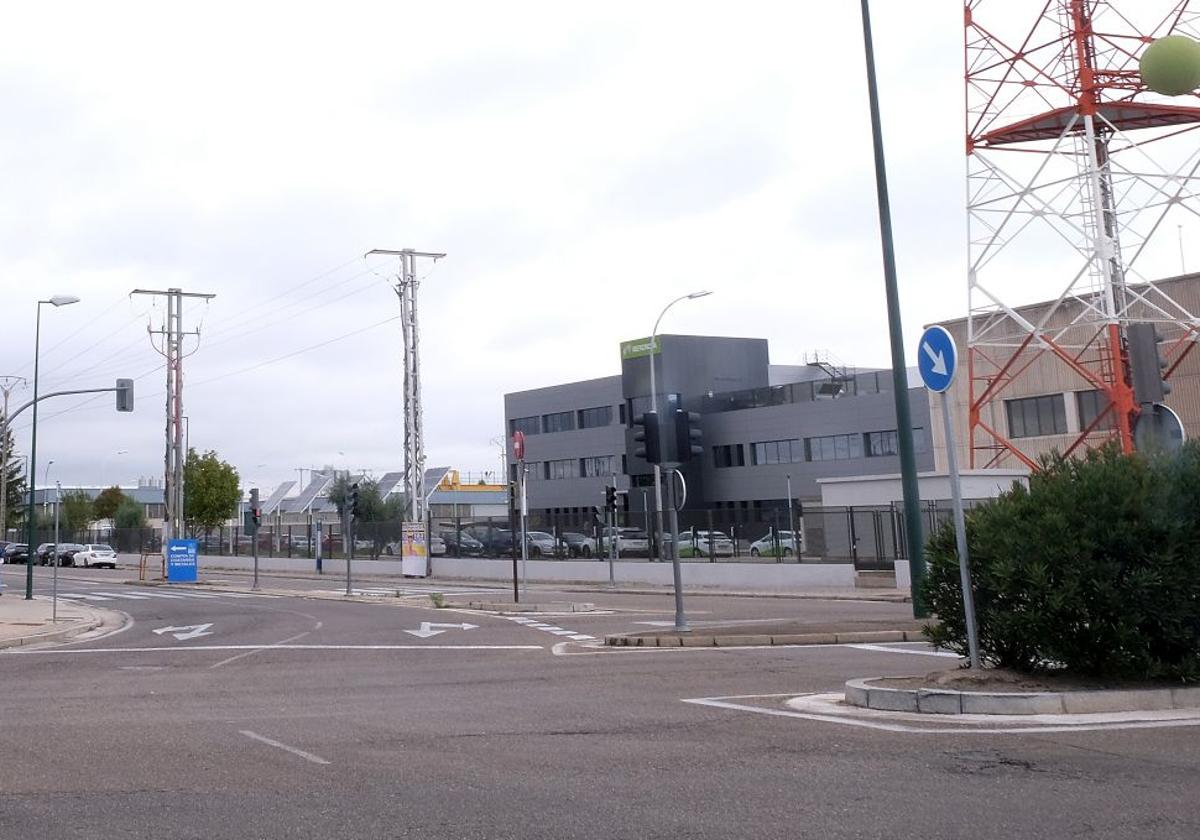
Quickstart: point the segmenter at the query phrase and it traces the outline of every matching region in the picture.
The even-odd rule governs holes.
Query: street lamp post
[[[680,301],[696,299],[710,295],[711,291],[703,290],[681,296],[671,301],[663,308],[655,322],[651,337],[649,361],[650,369],[651,411],[657,416],[657,391],[655,377],[655,357],[658,353],[657,340],[658,329],[662,319],[670,308]],[[682,606],[681,574],[678,560],[677,535],[673,534],[672,539],[671,555],[675,590],[675,603],[676,613],[675,624],[677,629],[686,629],[686,623]],[[660,464],[653,464],[656,506],[656,521],[660,561],[663,541],[663,512]],[[658,427],[660,432],[665,426],[659,422]]]
[[[50,469],[55,462],[54,459],[50,459],[47,463],[44,473],[43,490],[43,518],[48,520],[48,478]],[[57,496],[56,498],[56,505],[57,503]]]
[[[71,295],[56,295],[46,300],[39,300],[37,306],[37,315],[35,323],[35,351],[33,385],[32,421],[30,451],[27,475],[29,480],[28,531],[27,543],[31,552],[36,544],[36,511],[34,498],[35,494],[36,443],[37,429],[39,353],[40,337],[40,314],[42,305],[48,303],[56,307],[78,303],[81,298]],[[33,566],[31,553],[27,565],[25,600],[33,600]]]
[[[798,538],[795,528],[794,519],[794,503],[792,491],[791,477],[789,473],[787,477],[788,517],[790,540],[798,562],[800,559],[800,550]]]

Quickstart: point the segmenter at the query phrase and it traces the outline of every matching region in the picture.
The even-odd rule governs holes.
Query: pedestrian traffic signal
[[[132,412],[134,408],[133,380],[122,378],[116,380],[116,410],[119,412]]]
[[[703,456],[702,433],[700,426],[701,414],[676,408],[674,415],[674,426],[675,462],[684,463],[695,457]]]
[[[635,447],[634,454],[643,459],[648,463],[657,464],[663,463],[660,430],[657,413],[652,411],[636,417],[633,422]]]
[[[1160,354],[1159,337],[1154,325],[1149,323],[1134,323],[1126,328],[1127,347],[1132,383],[1136,401],[1143,405],[1160,403],[1171,390],[1171,384],[1165,380],[1165,372],[1169,364]]]
[[[616,498],[617,490],[615,486],[609,485],[605,487],[606,499],[606,508],[611,511],[616,511]]]
[[[359,486],[357,482],[350,486],[348,494],[348,505],[351,517],[356,520],[360,517],[360,509]]]

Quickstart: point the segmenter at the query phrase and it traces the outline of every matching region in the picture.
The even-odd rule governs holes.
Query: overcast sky
[[[56,293],[77,294],[82,303],[42,312],[42,390],[108,386],[116,376],[138,376],[136,413],[116,415],[111,395],[46,402],[39,423],[38,482],[47,461],[63,484],[125,482],[163,472],[163,375],[146,329],[161,324],[163,304],[128,295],[136,287],[216,293],[211,303],[185,303],[185,324],[202,334],[184,368],[191,446],[214,450],[263,488],[322,464],[382,471],[400,466],[402,368],[393,261],[361,258],[368,249],[410,247],[449,254],[435,266],[422,262],[421,320],[428,462],[475,471],[497,468],[505,392],[618,373],[620,340],[647,335],[663,303],[701,287],[715,294],[671,310],[662,331],[767,338],[773,363],[794,364],[816,347],[857,366],[889,365],[859,8],[857,2],[517,2],[202,4],[183,14],[176,3],[18,4],[9,8],[0,38],[0,307],[0,374],[31,375],[35,302]],[[959,3],[875,3],[874,18],[906,333],[914,343],[921,324],[965,314],[962,15]],[[17,422],[20,451],[28,451],[28,414]]]

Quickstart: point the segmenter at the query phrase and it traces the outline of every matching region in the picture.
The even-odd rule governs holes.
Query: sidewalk
[[[62,641],[99,627],[104,621],[107,611],[62,600],[58,603],[57,622],[52,621],[52,600],[39,596],[27,601],[22,594],[6,589],[0,600],[0,649],[11,647]]]

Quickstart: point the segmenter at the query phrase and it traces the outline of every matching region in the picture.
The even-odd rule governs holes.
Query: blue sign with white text
[[[186,539],[171,539],[168,544],[167,565],[167,581],[172,582],[196,582],[198,566],[198,540]]]
[[[957,365],[957,352],[954,339],[943,326],[931,326],[922,334],[918,348],[918,367],[923,383],[931,392],[942,393],[948,390],[953,380]]]

